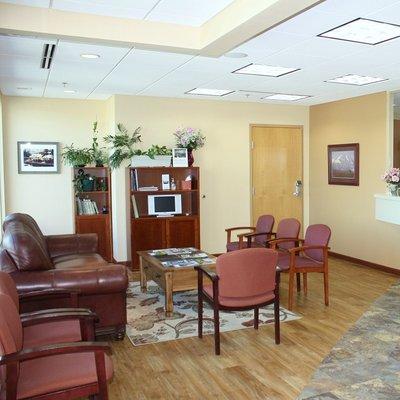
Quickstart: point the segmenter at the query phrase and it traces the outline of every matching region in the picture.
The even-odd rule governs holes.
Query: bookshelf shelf
[[[132,267],[136,270],[139,266],[139,258],[136,251],[172,247],[200,247],[200,201],[199,182],[200,172],[198,167],[139,167],[129,169],[129,198],[131,222],[131,243]],[[171,217],[158,217],[154,215],[149,215],[148,204],[148,195],[181,194],[182,206],[182,214]],[[177,186],[176,190],[162,190],[161,175],[168,174]],[[182,189],[183,183],[190,176],[192,189]],[[137,191],[137,187],[157,187],[158,190]]]
[[[98,243],[99,253],[108,261],[113,262],[112,233],[112,213],[111,190],[111,176],[109,168],[105,167],[75,167],[73,170],[75,179],[80,170],[94,178],[96,184],[104,186],[97,186],[108,190],[96,190],[79,192],[75,194],[75,233],[96,233],[98,237]],[[102,213],[103,209],[107,209],[107,213]]]

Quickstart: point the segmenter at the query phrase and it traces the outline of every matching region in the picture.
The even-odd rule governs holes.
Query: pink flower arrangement
[[[389,184],[399,185],[400,183],[400,169],[398,168],[390,168],[392,169],[387,170],[382,177],[382,180]]]
[[[177,129],[174,134],[176,139],[176,143],[177,147],[182,148],[186,148],[189,150],[195,150],[200,148],[204,146],[206,137],[201,134],[201,130],[189,127],[183,127]]]

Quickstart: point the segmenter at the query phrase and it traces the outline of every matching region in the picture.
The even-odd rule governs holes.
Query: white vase
[[[399,196],[399,185],[395,184],[389,184],[387,185],[388,193],[391,196]]]

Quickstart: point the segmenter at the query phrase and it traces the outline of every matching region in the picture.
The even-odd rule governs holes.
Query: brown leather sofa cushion
[[[65,269],[85,267],[96,267],[108,265],[110,264],[105,260],[97,253],[88,253],[86,254],[75,254],[53,257],[52,259],[55,269]]]
[[[45,271],[15,272],[11,274],[17,286],[18,292],[27,292],[36,290],[56,288],[61,288],[74,291],[75,290],[79,291],[81,295],[100,294],[125,292],[128,285],[128,281],[127,272],[125,266],[116,264],[107,264],[96,267],[91,265],[75,267],[75,268],[56,269]]]
[[[18,270],[25,271],[48,270],[53,268],[53,264],[47,252],[46,244],[43,236],[38,234],[36,230],[22,222],[15,220],[7,223],[7,229],[5,229],[2,244],[3,249],[5,249],[14,262]]]

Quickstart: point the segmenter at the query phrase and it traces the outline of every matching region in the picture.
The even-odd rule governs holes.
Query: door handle
[[[296,180],[295,184],[294,193],[293,191],[293,196],[298,197],[300,197],[302,193],[302,189],[303,185],[301,180]]]

